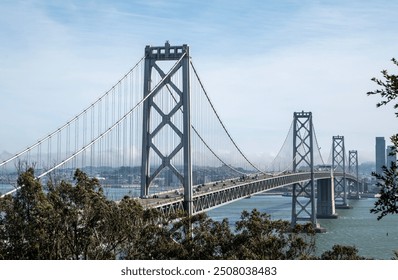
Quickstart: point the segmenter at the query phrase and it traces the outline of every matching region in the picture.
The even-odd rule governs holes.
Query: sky
[[[359,162],[374,161],[376,136],[384,136],[388,145],[389,137],[397,132],[397,123],[392,106],[377,108],[378,96],[367,96],[367,92],[379,88],[369,79],[376,77],[381,78],[381,70],[385,69],[397,74],[398,70],[391,62],[391,58],[398,57],[398,1],[359,1],[261,0],[235,1],[231,0],[199,1],[126,0],[100,1],[1,0],[0,9],[0,128],[0,153],[4,151],[15,153],[34,143],[69,120],[110,88],[143,56],[145,45],[162,46],[167,39],[172,45],[189,44],[193,62],[220,116],[235,140],[248,157],[256,160],[276,154],[284,141],[293,118],[293,112],[312,111],[314,125],[323,156],[327,158],[332,144],[332,136],[344,135],[346,150],[357,150]]]

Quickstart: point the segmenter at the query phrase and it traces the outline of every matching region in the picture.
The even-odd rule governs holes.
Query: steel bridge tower
[[[336,208],[340,207],[341,208],[347,208],[348,206],[347,200],[346,177],[345,154],[344,136],[333,136],[332,153],[332,168],[333,172],[342,172],[344,176],[334,176],[334,181],[336,204]]]
[[[191,154],[190,85],[190,65],[189,46],[185,44],[181,46],[172,46],[166,41],[165,46],[159,47],[146,46],[145,51],[144,96],[145,100],[143,106],[143,129],[141,179],[141,197],[148,196],[149,188],[151,184],[160,172],[166,169],[177,177],[184,187],[184,209],[188,215],[192,215],[193,211],[192,194],[192,165]],[[175,134],[180,141],[171,151],[164,151],[161,146],[162,140],[158,139],[160,134],[169,132]],[[157,102],[165,95],[174,100],[174,107],[165,109]],[[159,166],[155,166],[150,161],[150,156],[152,153],[158,156],[161,162]],[[175,63],[166,74],[164,69],[164,61],[175,61]],[[177,160],[177,154],[181,155],[182,151],[183,162],[177,163],[183,165],[182,171],[176,168]],[[161,80],[157,85],[152,85],[152,79],[155,74],[160,76]],[[182,113],[182,124],[176,120]],[[181,82],[179,78],[175,78],[176,74],[183,78]],[[160,122],[155,120],[154,115],[160,118]]]
[[[298,221],[302,221],[311,222],[315,227],[317,226],[315,200],[314,177],[314,146],[313,135],[312,112],[294,112],[293,129],[293,172],[303,171],[310,172],[310,181],[299,183],[295,183],[293,186],[292,209],[292,219],[291,223],[292,227],[295,226]],[[310,199],[305,202],[300,201],[299,197],[304,195]]]
[[[356,198],[359,199],[360,197],[360,190],[359,186],[360,186],[359,180],[358,167],[358,154],[356,150],[350,150],[348,160],[349,158],[349,165],[348,172],[352,174],[356,177],[356,182],[353,183],[355,184]]]

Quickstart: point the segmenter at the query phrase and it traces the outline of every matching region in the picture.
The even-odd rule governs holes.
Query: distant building
[[[387,162],[386,160],[387,167],[390,167],[391,166],[391,162],[395,162],[397,161],[396,152],[393,151],[395,151],[394,146],[387,146],[386,152],[387,158]]]
[[[376,137],[375,153],[376,159],[376,173],[381,174],[382,172],[382,166],[385,166],[386,164],[386,150],[385,141],[384,137]]]

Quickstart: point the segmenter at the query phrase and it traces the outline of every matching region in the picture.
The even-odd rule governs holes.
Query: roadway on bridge
[[[197,185],[193,187],[193,197],[200,196],[209,193],[217,192],[221,190],[236,186],[237,184],[248,183],[265,179],[273,177],[274,176],[262,174],[264,175],[246,176],[242,176],[241,178],[237,178],[213,182],[205,184]],[[179,201],[183,201],[184,192],[182,187],[178,189],[176,189],[155,194],[148,196],[148,198],[138,198],[140,204],[144,206],[144,208],[155,208],[161,205],[172,203]]]
[[[220,206],[224,204],[260,193],[285,186],[307,181],[311,179],[311,172],[304,172],[292,173],[289,172],[272,176],[268,174],[256,175],[249,177],[244,177],[215,182],[199,185],[193,187],[193,200],[196,207],[194,212],[206,211],[212,208]],[[146,198],[137,198],[144,208],[156,208],[160,209],[164,207],[168,208],[174,205],[173,207],[181,207],[184,198],[183,189],[181,188],[151,195]],[[332,178],[332,174],[328,171],[318,171],[314,173],[314,179]],[[345,173],[346,179],[355,180],[354,176]],[[343,176],[342,172],[335,172],[334,177]],[[211,197],[215,198],[213,200],[209,199]],[[225,194],[220,196],[221,192]]]

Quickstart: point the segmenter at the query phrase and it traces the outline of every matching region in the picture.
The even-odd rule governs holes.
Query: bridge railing
[[[311,172],[300,172],[298,173],[287,173],[282,175],[271,177],[260,177],[243,181],[231,180],[220,183],[216,185],[208,184],[199,191],[195,193],[193,197],[194,213],[200,213],[243,198],[270,190],[279,188],[301,182],[307,181],[311,179]],[[149,208],[155,208],[166,214],[178,211],[183,211],[183,197],[177,194],[168,194],[167,197],[160,197],[156,199],[140,200],[144,207]],[[329,178],[333,177],[331,173],[327,171],[318,171],[314,173],[314,180]],[[352,180],[356,180],[355,176],[349,175],[345,177]],[[333,176],[343,176],[343,173],[338,172],[333,174]]]

